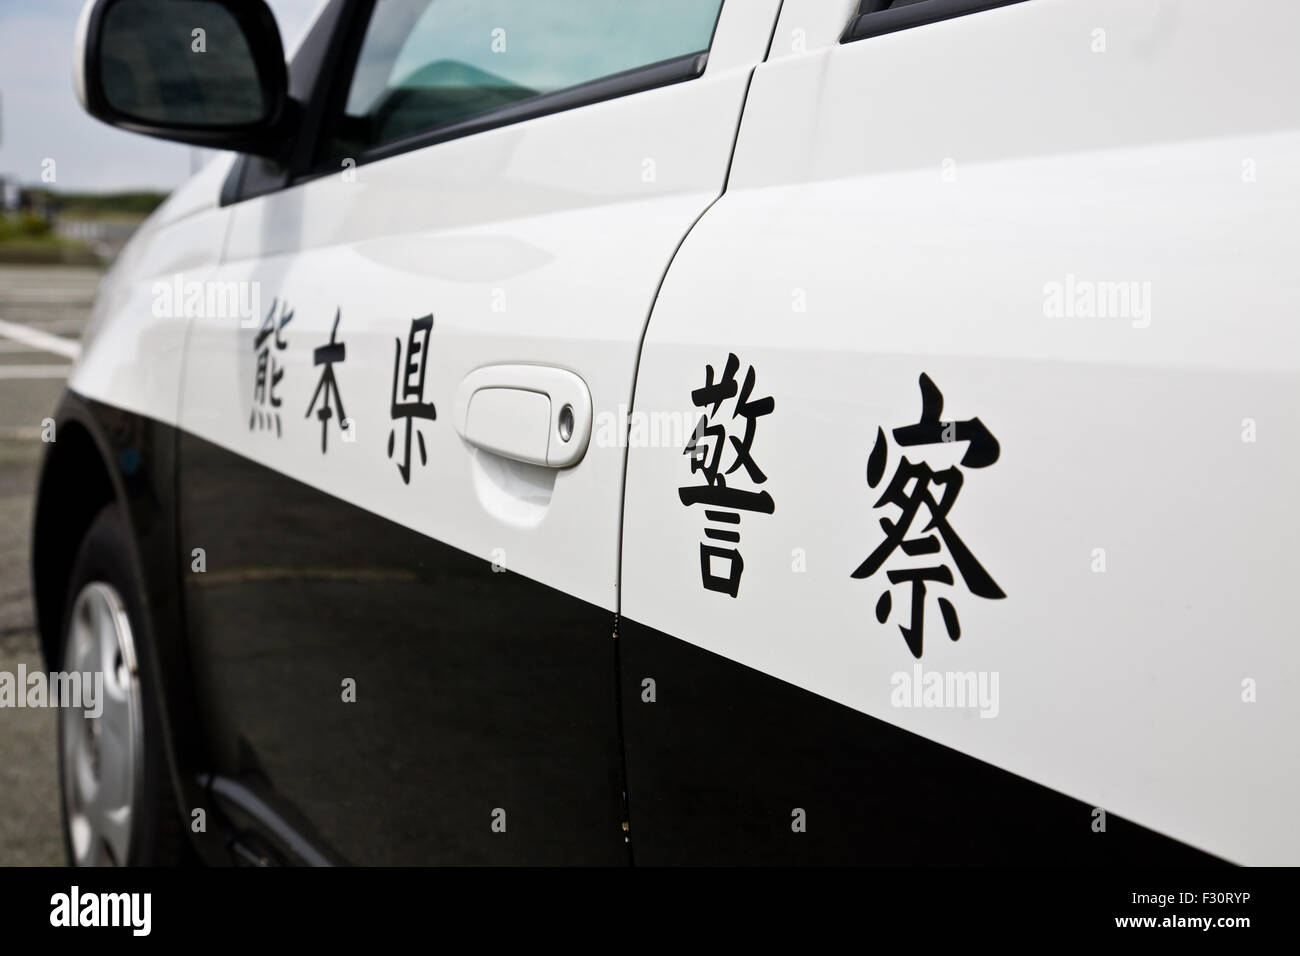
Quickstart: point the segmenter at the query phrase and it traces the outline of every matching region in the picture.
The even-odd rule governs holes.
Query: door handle
[[[488,366],[467,374],[456,392],[454,422],[457,431],[466,442],[493,454],[510,459],[553,468],[563,468],[578,463],[588,447],[592,423],[592,402],[584,380],[570,371],[546,366],[514,364]]]

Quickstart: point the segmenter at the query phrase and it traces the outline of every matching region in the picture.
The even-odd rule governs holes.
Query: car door
[[[1296,552],[1281,543],[1292,526],[1300,443],[1295,215],[1300,151],[1296,62],[1283,40],[1300,30],[1300,10],[1281,0],[1241,9],[1209,0],[1031,0],[1008,4],[931,0],[906,4],[785,1],[769,58],[755,73],[726,193],[689,235],[669,272],[650,321],[636,385],[624,531],[620,636],[631,831],[638,861],[1060,862],[1134,860],[1294,863],[1298,697],[1287,690],[1300,662],[1289,629]]]
[[[219,280],[261,304],[257,324],[198,317],[189,336],[183,393],[180,498],[189,636],[216,763],[212,796],[224,814],[291,859],[365,863],[512,862],[626,862],[614,640],[624,453],[616,428],[631,399],[637,352],[658,284],[682,237],[723,188],[750,74],[769,44],[778,4],[681,1],[611,5],[575,0],[540,5],[522,0],[380,0],[356,5],[338,27],[354,42],[327,68],[336,74],[311,166],[260,196],[234,203]]]

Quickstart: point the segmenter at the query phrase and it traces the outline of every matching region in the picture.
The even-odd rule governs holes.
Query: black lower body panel
[[[1093,830],[1093,808],[1081,801],[624,618],[619,627],[623,681],[624,731],[632,844],[636,864],[1085,864],[1204,865],[1220,860],[1108,813],[1104,833]],[[642,701],[642,680],[655,680],[655,702]],[[796,810],[802,810],[803,832],[796,832]]]
[[[183,574],[190,636],[214,765],[226,797],[242,793],[242,816],[261,805],[291,824],[330,860],[362,864],[626,864],[618,728],[614,614],[475,557],[185,433],[181,437],[181,549],[187,560],[201,547],[206,570]],[[271,831],[259,836],[282,846]]]

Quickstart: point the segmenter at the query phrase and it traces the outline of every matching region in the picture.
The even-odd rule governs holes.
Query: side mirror
[[[95,118],[124,129],[187,144],[271,156],[280,155],[289,137],[289,106],[284,52],[275,19],[263,0],[88,0],[81,14],[77,35],[76,91],[83,108]]]

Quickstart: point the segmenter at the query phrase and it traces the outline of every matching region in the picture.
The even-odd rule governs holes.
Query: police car
[[[1300,133],[1297,4],[1208,0],[672,0],[619,4],[564,0],[326,0],[289,59],[261,0],[90,0],[82,17],[76,90],[89,113],[123,129],[225,151],[157,210],[105,277],[40,480],[33,563],[40,631],[50,670],[104,671],[107,701],[98,718],[63,710],[58,744],[68,851],[75,863],[897,863],[1093,862],[1290,864],[1299,861],[1295,602],[1300,360]]]

